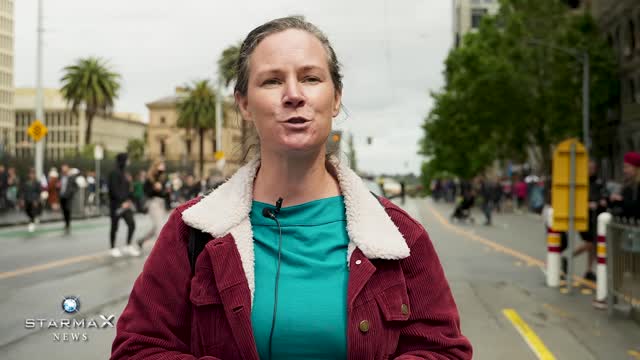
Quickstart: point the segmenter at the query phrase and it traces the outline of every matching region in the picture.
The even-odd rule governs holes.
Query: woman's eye
[[[263,85],[275,85],[280,83],[280,81],[278,79],[274,78],[272,79],[264,80]]]
[[[316,77],[310,76],[304,78],[304,82],[311,83],[316,83],[320,82],[320,79]]]

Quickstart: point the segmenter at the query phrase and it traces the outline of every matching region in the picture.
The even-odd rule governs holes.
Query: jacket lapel
[[[205,248],[209,256],[212,271],[220,298],[235,341],[242,354],[242,359],[259,359],[255,343],[251,319],[252,292],[247,285],[247,280],[239,270],[242,266],[237,245],[232,233],[221,238],[215,239],[207,244]]]
[[[409,249],[404,238],[383,207],[371,194],[361,178],[345,165],[335,158],[331,158],[328,165],[338,180],[345,204],[347,224],[347,231],[350,240],[346,260],[351,269],[353,261],[350,261],[358,249],[362,263],[358,266],[358,278],[354,280],[354,294],[358,293],[366,281],[373,273],[369,266],[361,266],[365,259],[401,259],[409,256]],[[247,281],[250,301],[252,306],[255,283],[253,235],[249,218],[253,197],[253,183],[260,165],[259,159],[255,159],[241,168],[226,182],[182,213],[182,219],[187,225],[210,234],[215,238],[220,238],[230,233],[240,255],[242,268]],[[374,271],[375,267],[367,261]]]

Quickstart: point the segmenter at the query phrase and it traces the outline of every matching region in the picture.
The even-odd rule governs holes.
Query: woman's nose
[[[285,107],[290,107],[297,108],[303,106],[305,103],[305,98],[302,90],[298,81],[292,81],[287,83],[283,100]]]

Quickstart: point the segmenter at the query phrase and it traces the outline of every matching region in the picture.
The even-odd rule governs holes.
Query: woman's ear
[[[241,114],[243,120],[252,121],[253,121],[250,111],[248,109],[248,100],[247,96],[245,96],[236,91],[234,95],[236,103],[237,104]]]
[[[341,107],[341,102],[342,92],[340,91],[336,91],[334,99],[333,110],[333,117],[337,117],[339,115]]]

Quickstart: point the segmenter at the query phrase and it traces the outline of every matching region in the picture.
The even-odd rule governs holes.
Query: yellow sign
[[[214,153],[214,157],[216,161],[220,160],[224,158],[224,152],[222,151],[217,151]]]
[[[28,135],[36,142],[40,141],[43,137],[47,135],[48,131],[47,127],[41,122],[39,120],[35,120],[29,127],[27,130]]]
[[[552,188],[553,228],[554,231],[569,231],[570,190],[571,182],[570,176],[571,162],[571,151],[572,145],[575,149],[575,175],[574,210],[573,208],[575,231],[588,231],[588,199],[589,185],[588,162],[588,155],[584,146],[577,139],[568,139],[559,144],[556,148],[553,155],[552,180]]]

